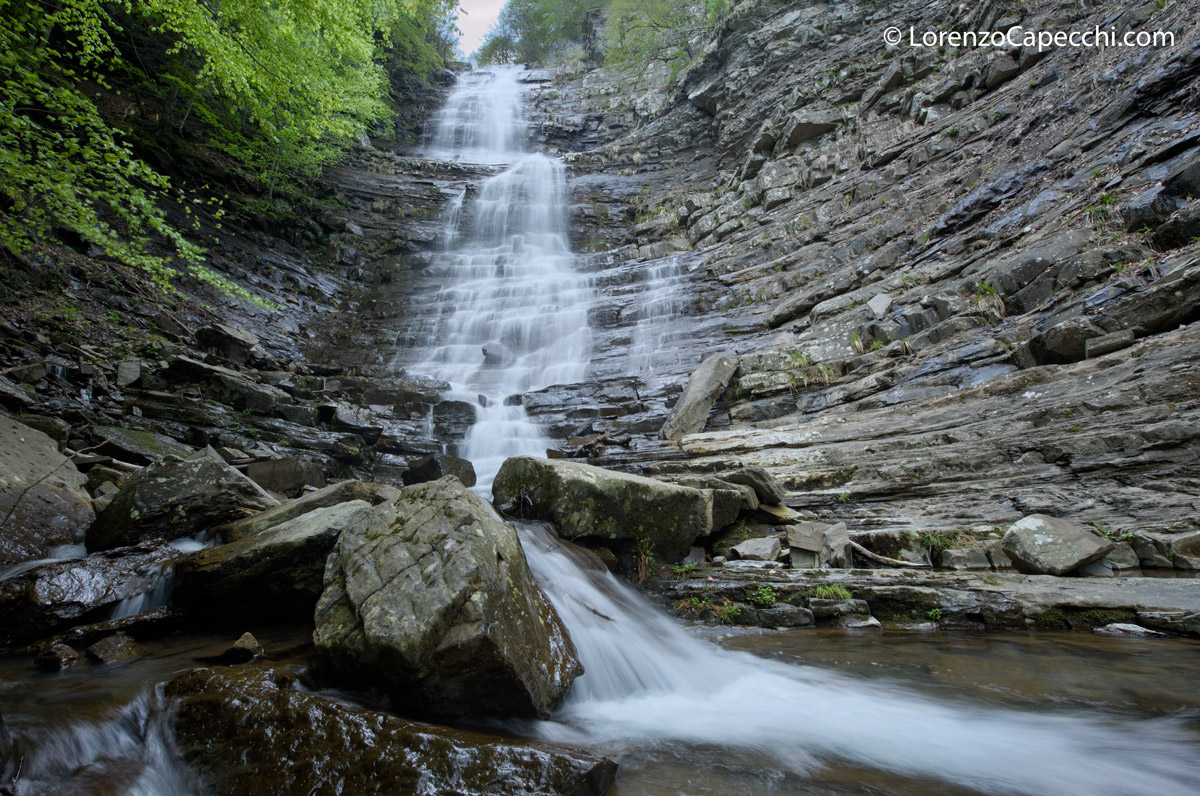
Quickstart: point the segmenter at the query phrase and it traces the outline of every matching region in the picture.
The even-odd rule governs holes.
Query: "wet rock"
[[[35,430],[40,431],[61,445],[67,442],[72,430],[70,424],[56,417],[26,414],[16,418],[19,422]]]
[[[746,467],[721,477],[727,481],[737,484],[743,484],[752,487],[760,503],[770,505],[780,505],[787,493],[775,478],[761,467]]]
[[[399,489],[385,484],[365,483],[354,479],[333,484],[244,519],[223,524],[212,528],[210,533],[230,542],[256,535],[270,528],[298,517],[314,510],[352,501],[363,501],[375,505],[399,496]]]
[[[432,412],[433,430],[436,438],[451,441],[460,441],[465,438],[467,433],[476,420],[476,410],[474,405],[463,401],[442,401],[434,406]]]
[[[1085,318],[1071,318],[1058,323],[1030,341],[1030,347],[1039,362],[1050,363],[1061,363],[1074,362],[1085,358],[1089,340],[1103,336],[1104,331]]]
[[[320,407],[319,414],[321,421],[327,424],[331,430],[351,433],[361,438],[366,445],[371,445],[378,441],[384,429],[377,422],[369,410],[353,406],[344,402],[333,404]]]
[[[132,476],[87,531],[88,550],[101,550],[150,539],[171,539],[194,535],[212,526],[246,517],[277,505],[277,501],[242,473],[230,466],[210,449],[184,461],[168,461],[148,467]]]
[[[87,652],[88,657],[94,661],[102,663],[110,663],[131,660],[141,657],[145,654],[145,650],[131,637],[123,633],[117,633],[106,637],[88,647]]]
[[[774,628],[812,627],[815,623],[814,617],[811,611],[805,608],[785,603],[778,603],[768,608],[754,609],[754,624],[759,627]]]
[[[738,559],[742,560],[775,562],[779,557],[782,549],[779,538],[775,536],[747,540],[730,548],[730,552]]]
[[[15,774],[15,755],[11,736],[4,721],[2,713],[0,715],[0,783],[9,783]]]
[[[115,605],[121,601],[150,591],[159,581],[164,571],[180,554],[170,545],[154,542],[147,543],[93,554],[81,559],[48,563],[0,582],[0,645],[11,645],[43,637],[80,622],[105,618]]]
[[[1071,523],[1041,514],[1034,514],[1023,518],[1009,527],[1002,540],[1003,549],[1018,570],[1028,574],[1064,575],[1103,557],[1114,548],[1114,544]]]
[[[787,541],[789,548],[790,560],[793,568],[831,568],[850,567],[853,562],[848,531],[845,523],[830,524],[817,522],[800,522],[787,527]]]
[[[980,546],[976,548],[955,548],[942,550],[939,560],[939,566],[953,570],[990,570],[992,566],[986,550]]]
[[[1132,346],[1136,338],[1133,330],[1129,329],[1114,332],[1086,339],[1085,344],[1085,358],[1090,359]]]
[[[844,630],[859,631],[875,631],[882,630],[882,625],[878,619],[873,616],[847,616],[840,621],[840,625]]]
[[[286,457],[277,459],[270,459],[252,462],[246,467],[245,474],[254,482],[265,489],[282,494],[290,494],[306,486],[325,487],[326,483],[322,467],[317,462],[305,457]]]
[[[1162,637],[1170,634],[1149,629],[1136,624],[1128,623],[1112,623],[1101,627],[1095,628],[1094,632],[1101,634],[1114,635],[1144,637]]]
[[[314,642],[324,673],[335,681],[377,685],[407,709],[438,716],[495,715],[546,716],[560,702],[581,669],[565,627],[530,574],[514,529],[500,521],[488,504],[450,476],[437,481],[405,488],[399,497],[369,510],[343,531],[325,569],[324,591],[316,608]]]
[[[262,353],[261,348],[255,349],[259,344],[258,340],[250,331],[227,324],[216,323],[198,329],[195,334],[196,342],[200,348],[212,351],[222,358],[238,364],[246,364]]]
[[[92,429],[93,436],[103,441],[102,451],[107,455],[137,464],[145,464],[159,462],[168,456],[189,457],[195,453],[195,449],[163,435],[141,430],[124,428],[115,426],[97,426]]]
[[[183,619],[182,615],[169,606],[160,606],[140,613],[84,625],[78,625],[58,634],[49,641],[70,645],[74,647],[86,647],[105,637],[119,632],[124,633],[140,641],[164,636],[180,628]]]
[[[248,376],[231,369],[202,362],[180,354],[171,359],[169,369],[172,378],[199,385],[204,394],[237,410],[260,414],[270,414],[283,404],[291,404],[291,397],[281,389],[258,383]]]
[[[47,435],[0,414],[0,567],[45,557],[50,548],[58,545],[79,543],[94,518],[92,503],[86,491],[86,478],[71,461],[59,453],[57,446]]]
[[[513,510],[523,516],[552,523],[562,538],[593,537],[649,546],[659,561],[675,561],[688,554],[694,540],[712,532],[713,499],[711,490],[701,490],[573,462],[520,456],[505,460],[493,483],[493,497],[497,505],[513,504]]]
[[[469,488],[476,485],[476,475],[472,464],[467,460],[439,453],[433,453],[419,459],[412,463],[402,475],[403,484],[409,485],[437,480],[445,476],[452,476],[456,478]]]
[[[660,438],[677,442],[686,435],[703,431],[714,402],[724,392],[737,369],[737,362],[724,354],[714,354],[703,361],[689,379],[686,389],[674,406],[660,433]]]
[[[18,411],[26,409],[35,404],[35,400],[24,390],[11,380],[0,375],[0,403]]]
[[[352,709],[294,688],[292,679],[285,674],[252,667],[226,669],[195,669],[168,682],[165,695],[180,701],[172,720],[176,741],[185,759],[212,779],[217,792],[253,796],[342,792],[358,794],[395,793],[430,796],[453,793],[465,796],[600,796],[612,781],[617,766],[609,760],[533,742],[517,744],[482,734],[410,722],[388,714]]]
[[[176,565],[175,604],[188,613],[217,623],[244,622],[247,618],[270,619],[309,616],[322,592],[326,559],[342,531],[371,506],[366,501],[355,500],[315,509],[236,541],[191,553]]]
[[[142,363],[138,360],[126,360],[118,363],[115,379],[118,388],[123,389],[134,385],[141,379],[142,371]]]
[[[839,600],[835,599],[809,598],[809,608],[817,621],[822,622],[831,622],[845,616],[866,616],[870,614],[870,608],[866,601],[859,599],[847,599]]]
[[[265,649],[251,633],[245,632],[228,648],[219,655],[214,657],[211,662],[223,665],[234,665],[246,663],[262,657],[265,653]],[[210,659],[200,659],[206,661]]]
[[[33,662],[36,667],[43,671],[55,672],[64,670],[78,664],[81,659],[80,654],[70,646],[58,641],[37,644]]]
[[[1200,637],[1200,611],[1194,610],[1164,611],[1138,610],[1137,615],[1138,621],[1151,628],[1179,634]]]

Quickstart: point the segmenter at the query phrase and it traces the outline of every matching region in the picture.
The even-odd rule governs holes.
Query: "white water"
[[[530,566],[569,629],[585,671],[552,721],[534,725],[545,739],[647,755],[651,750],[668,751],[695,761],[697,750],[722,748],[721,763],[736,766],[739,754],[760,764],[763,758],[783,772],[803,776],[826,762],[839,762],[913,777],[943,780],[986,793],[1049,796],[1167,796],[1195,794],[1200,775],[1195,736],[1172,721],[1117,722],[1102,715],[1058,715],[989,709],[942,701],[879,681],[869,682],[814,667],[789,665],[722,649],[691,635],[606,571],[581,567],[556,540],[540,529],[525,527],[520,532]]]
[[[551,385],[583,380],[591,347],[586,315],[593,296],[588,281],[574,270],[567,234],[568,195],[563,164],[545,156],[521,151],[526,129],[520,110],[519,68],[501,68],[465,75],[437,119],[436,132],[426,154],[432,157],[505,165],[502,171],[483,182],[474,200],[458,199],[448,208],[443,250],[429,267],[442,285],[432,300],[438,309],[431,345],[409,370],[450,382],[449,398],[475,404],[476,421],[457,453],[472,462],[478,475],[478,489],[486,494],[503,459],[513,455],[545,455],[548,440],[509,397]]]

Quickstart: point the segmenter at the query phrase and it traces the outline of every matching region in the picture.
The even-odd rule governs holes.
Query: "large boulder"
[[[695,539],[713,531],[713,490],[688,487],[569,461],[520,456],[505,460],[493,482],[493,499],[498,506],[516,500],[515,508],[525,516],[550,522],[564,538],[591,537],[606,540],[626,540],[663,561],[678,560],[688,554]]]
[[[410,722],[385,713],[353,709],[293,687],[294,677],[286,672],[247,666],[218,669],[194,669],[178,676],[165,685],[166,696],[178,701],[172,719],[175,740],[184,758],[211,779],[217,793],[250,796],[321,793],[492,796],[598,796],[606,791],[616,772],[616,763],[577,750],[524,741],[519,744],[478,733]]]
[[[171,539],[194,535],[212,526],[243,518],[278,505],[278,501],[243,474],[229,465],[210,449],[187,460],[169,460],[146,468],[129,479],[87,531],[88,550],[102,550],[152,539]]]
[[[1114,548],[1114,543],[1069,522],[1041,514],[1032,514],[1010,525],[1002,540],[1002,548],[1017,570],[1026,574],[1064,575],[1103,558]]]
[[[686,389],[672,409],[660,432],[661,439],[678,442],[686,435],[699,432],[704,429],[713,404],[728,386],[738,366],[737,362],[721,352],[707,357],[690,377]]]
[[[437,480],[445,476],[457,477],[466,487],[476,486],[477,479],[473,464],[467,460],[441,453],[431,453],[411,463],[401,476],[405,486]]]
[[[549,716],[582,669],[564,625],[532,577],[514,529],[500,520],[488,504],[452,476],[408,487],[398,497],[364,513],[343,531],[325,569],[324,591],[316,608],[314,641],[324,673],[337,681],[378,685],[393,698],[396,709],[438,716],[490,715]]]
[[[248,517],[213,527],[210,532],[229,542],[249,537],[314,510],[356,500],[365,501],[373,505],[399,497],[399,489],[385,484],[367,483],[355,480],[348,480],[339,482]]]
[[[67,544],[77,544],[83,540],[85,531],[94,519],[92,503],[86,491],[87,477],[78,471],[72,462],[61,454],[50,436],[0,414],[0,568],[13,564],[46,557],[51,547]]]
[[[817,522],[800,522],[787,527],[787,536],[791,563],[794,568],[844,568],[853,566],[853,559],[847,525],[843,522],[832,524]]]
[[[371,508],[371,504],[360,499],[319,508],[240,540],[195,552],[182,559],[176,567],[175,604],[189,613],[218,621],[226,619],[239,623],[249,617],[269,619],[310,616],[322,592],[326,559],[343,529],[361,513]]]
[[[67,627],[108,618],[113,608],[123,600],[147,593],[159,585],[166,570],[180,554],[175,548],[163,543],[152,542],[98,553],[79,559],[47,563],[0,582],[0,646],[15,645],[46,636]]]

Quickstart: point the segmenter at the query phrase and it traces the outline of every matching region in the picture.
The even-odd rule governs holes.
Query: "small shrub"
[[[774,589],[768,585],[764,584],[751,591],[747,592],[746,598],[749,603],[757,607],[766,608],[771,606],[778,602],[778,595]]]
[[[852,592],[844,586],[840,584],[825,584],[815,587],[809,590],[807,596],[811,598],[834,600],[848,600],[853,598]]]

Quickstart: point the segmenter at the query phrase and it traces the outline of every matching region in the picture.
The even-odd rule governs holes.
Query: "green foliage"
[[[767,608],[778,602],[778,594],[770,585],[762,584],[756,588],[747,592],[746,597],[747,601],[752,605],[763,608]]]
[[[808,596],[811,598],[833,600],[847,600],[852,599],[852,593],[844,586],[840,584],[823,584],[813,588],[808,591]]]
[[[935,621],[940,621],[943,615],[940,608],[935,607],[931,609],[927,612],[927,616],[930,620]]]
[[[217,223],[223,213],[215,198],[185,193],[135,154],[139,137],[162,153],[159,137],[176,128],[181,135],[190,121],[203,146],[233,157],[252,181],[271,190],[297,179],[311,179],[342,154],[358,132],[389,115],[387,65],[430,68],[436,59],[429,48],[430,34],[449,18],[449,0],[379,0],[371,5],[352,0],[284,0],[266,5],[245,0],[223,0],[219,5],[195,0],[158,0],[105,4],[92,0],[63,0],[55,5],[27,0],[0,0],[4,23],[0,31],[0,245],[20,256],[41,240],[66,231],[120,261],[144,270],[158,283],[165,286],[181,265],[195,278],[247,299],[250,295],[203,265],[203,251],[184,238],[189,228],[198,228],[200,214]],[[170,224],[163,206],[169,200],[186,211],[185,225]]]
[[[697,566],[696,562],[689,562],[685,564],[677,564],[672,567],[673,573],[678,576],[685,576],[696,570]]]
[[[728,624],[738,624],[742,618],[744,612],[742,606],[735,604],[729,604],[721,607],[717,613],[717,618],[721,623]]]

